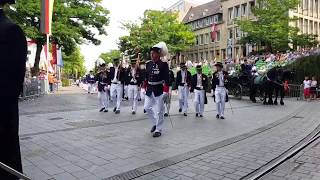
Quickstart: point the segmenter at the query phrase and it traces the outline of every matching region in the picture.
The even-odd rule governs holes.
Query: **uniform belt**
[[[180,83],[179,86],[184,86],[188,83]]]
[[[224,86],[218,86],[218,85],[215,87],[226,87]]]
[[[194,88],[197,90],[205,90],[199,87]]]
[[[129,85],[138,85],[138,83],[136,83],[130,82]]]
[[[163,81],[154,82],[150,82],[149,80],[148,84],[151,85],[159,85],[163,84]]]
[[[112,84],[120,84],[122,83],[116,82],[112,82]]]

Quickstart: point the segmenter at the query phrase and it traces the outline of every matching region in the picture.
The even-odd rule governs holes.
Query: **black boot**
[[[161,136],[161,132],[155,132],[153,135],[154,138],[160,137]]]
[[[101,108],[99,111],[99,112],[103,112],[105,109],[106,108]]]
[[[156,126],[153,126],[150,131],[152,133],[156,130]]]

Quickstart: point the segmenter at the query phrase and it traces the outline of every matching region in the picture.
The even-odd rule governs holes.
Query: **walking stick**
[[[174,125],[173,127],[173,121],[172,121],[170,113],[171,101],[172,92],[173,91],[169,92],[168,104],[167,102],[166,105],[168,112],[168,116],[172,126],[173,129]]]
[[[229,103],[232,113],[233,115],[234,113],[234,111],[232,107],[230,99],[229,98]]]

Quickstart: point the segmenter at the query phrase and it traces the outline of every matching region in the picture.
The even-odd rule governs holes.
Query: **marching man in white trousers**
[[[215,86],[215,100],[217,108],[217,113],[216,118],[219,119],[225,119],[224,114],[227,91],[225,85],[225,81],[226,83],[228,73],[224,71],[223,70],[223,64],[219,62],[215,64],[215,66],[217,70],[213,75],[212,85]]]
[[[140,74],[139,67],[139,56],[137,61],[131,61],[132,65],[132,66],[129,70],[128,77],[127,75],[128,83],[128,96],[131,106],[133,115],[136,114],[137,108],[138,99],[138,95],[141,83],[141,78],[139,72]]]
[[[192,78],[192,85],[191,92],[194,92],[194,102],[196,114],[196,117],[203,117],[204,110],[204,106],[206,99],[206,90],[208,86],[208,78],[206,75],[202,74],[202,69],[201,65],[197,65],[196,70],[197,68],[197,74],[193,75]]]
[[[123,91],[123,86],[125,75],[125,73],[122,66],[122,63],[119,63],[119,59],[114,59],[114,67],[111,67],[110,70],[109,81],[111,81],[110,94],[112,101],[113,105],[115,106],[113,110],[115,113],[116,114],[120,114],[120,108],[122,99]]]
[[[179,112],[184,114],[184,116],[187,116],[188,106],[188,99],[190,90],[192,74],[187,70],[187,65],[186,67],[185,63],[181,63],[180,66],[181,70],[177,72],[177,74],[176,87],[178,88],[179,104]]]
[[[168,102],[169,96],[169,67],[167,62],[163,62],[160,58],[167,55],[167,49],[166,44],[162,42],[151,48],[151,59],[146,65],[146,76],[144,85],[144,89],[146,89],[145,102],[144,107],[153,125],[151,129],[151,134],[152,132],[154,138],[160,137],[162,134],[162,130],[164,123],[164,106],[165,102]]]
[[[94,89],[96,81],[94,74],[93,76],[93,71],[89,71],[91,72],[86,76],[86,79],[88,87],[88,94],[92,94],[94,93]]]
[[[109,92],[108,86],[111,87],[108,85],[108,81],[107,74],[105,67],[105,64],[103,64],[100,66],[100,70],[101,69],[96,78],[98,83],[98,96],[100,107],[101,107],[100,112],[108,112],[109,100],[109,95],[108,90]]]

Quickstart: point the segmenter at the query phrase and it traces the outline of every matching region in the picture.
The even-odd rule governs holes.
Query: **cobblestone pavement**
[[[168,118],[166,122],[166,127],[162,137],[154,140],[149,133],[151,126],[140,105],[138,114],[132,117],[125,101],[120,116],[113,113],[98,113],[96,96],[80,92],[76,94],[49,95],[32,101],[22,102],[20,106],[20,126],[21,148],[25,173],[35,179],[54,179],[58,180],[87,179],[92,180],[106,178],[132,171],[137,168],[144,167],[141,179],[236,179],[243,176],[272,159],[300,140],[317,125],[319,120],[314,118],[320,115],[316,110],[317,102],[309,103],[287,100],[285,106],[265,106],[258,104],[253,104],[247,101],[231,101],[234,112],[234,115],[228,107],[226,113],[227,120],[215,120],[215,107],[210,97],[209,104],[206,108],[205,117],[201,119],[194,117],[192,104],[190,99],[190,115],[186,118],[177,113],[177,108],[172,108],[171,118],[174,124],[172,129]],[[178,107],[178,101],[173,101],[172,107]],[[160,161],[164,162],[159,168],[153,164],[159,165]]]
[[[306,180],[304,179],[313,180],[319,180],[320,178],[320,139],[319,139],[310,145],[304,150],[289,160],[284,163],[264,177],[262,180]]]

